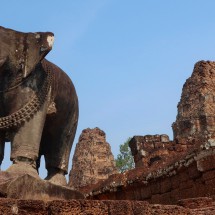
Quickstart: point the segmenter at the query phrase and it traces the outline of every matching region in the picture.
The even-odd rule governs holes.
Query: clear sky
[[[25,32],[46,31],[52,31],[55,35],[55,42],[53,50],[48,54],[47,58],[62,68],[72,79],[76,88],[79,99],[80,113],[78,129],[73,146],[73,151],[82,129],[98,127],[105,131],[115,157],[119,153],[119,145],[129,137],[136,135],[157,134],[168,134],[172,140],[172,132],[171,125],[175,120],[177,112],[177,105],[179,101],[183,84],[191,74],[195,63],[200,60],[215,60],[215,0],[182,0],[178,1],[166,0],[159,1],[151,0],[66,0],[60,1],[54,0],[36,1],[18,0],[1,1],[0,25],[9,28]],[[9,164],[9,145],[8,143],[5,159],[1,169],[6,168]],[[40,175],[45,176],[44,169]]]

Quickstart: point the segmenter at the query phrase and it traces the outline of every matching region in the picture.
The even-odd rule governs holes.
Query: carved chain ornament
[[[47,99],[51,85],[53,77],[50,67],[43,63],[43,68],[45,65],[45,70],[47,75],[46,80],[43,82],[44,83],[39,85],[39,92],[33,96],[32,97],[29,102],[22,107],[22,108],[17,111],[16,112],[4,117],[0,117],[0,129],[8,129],[8,128],[20,126],[20,125],[28,120],[37,112]]]

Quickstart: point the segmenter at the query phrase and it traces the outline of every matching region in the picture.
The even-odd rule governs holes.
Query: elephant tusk
[[[54,41],[54,36],[48,36],[47,39],[48,44],[50,48],[52,48]]]

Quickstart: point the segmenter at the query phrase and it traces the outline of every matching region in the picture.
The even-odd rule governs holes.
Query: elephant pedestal
[[[59,199],[63,200],[80,199],[84,199],[84,198],[83,194],[78,191],[72,189],[68,187],[54,184],[47,181],[36,178],[28,174],[19,175],[2,171],[0,173],[0,198],[26,199],[26,200],[30,199],[31,200],[45,200],[43,201],[50,200]]]

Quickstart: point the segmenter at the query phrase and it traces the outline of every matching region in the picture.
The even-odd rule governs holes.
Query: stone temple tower
[[[101,180],[107,179],[111,175],[117,173],[117,169],[116,168],[114,159],[109,143],[106,142],[106,136],[104,132],[98,128],[92,129],[88,128],[83,131],[79,138],[79,142],[77,143],[73,159],[72,171],[71,169],[70,173],[69,182],[69,186],[77,189],[81,187],[94,184]]]
[[[181,99],[178,105],[178,114],[176,120],[171,127],[173,127],[174,139],[179,143],[185,142],[185,140],[191,142],[195,144],[204,145],[205,147],[210,146],[215,146],[215,62],[207,61],[200,61],[195,64],[193,72],[190,78],[188,78],[183,87]]]

